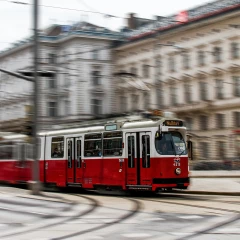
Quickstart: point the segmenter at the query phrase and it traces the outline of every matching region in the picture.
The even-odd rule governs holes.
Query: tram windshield
[[[159,137],[159,133],[157,132],[155,136],[155,146],[158,153],[162,155],[180,155],[187,154],[187,150],[185,142],[180,132],[172,132],[162,133]]]

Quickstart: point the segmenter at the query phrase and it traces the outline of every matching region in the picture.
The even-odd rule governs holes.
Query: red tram
[[[186,145],[186,130],[181,120],[174,118],[166,118],[165,116],[149,119],[125,119],[113,121],[102,126],[90,126],[73,129],[68,129],[39,133],[40,143],[40,154],[39,159],[40,181],[45,184],[53,184],[60,187],[79,186],[85,189],[112,189],[116,188],[124,190],[146,190],[153,191],[176,188],[181,189],[186,189],[189,185],[189,179],[188,156]],[[31,181],[32,155],[32,149],[30,144],[24,144],[24,138],[13,143],[14,137],[10,141],[5,138],[1,141],[0,154],[0,181],[12,183]],[[7,150],[11,152],[11,156],[7,157],[3,154]]]

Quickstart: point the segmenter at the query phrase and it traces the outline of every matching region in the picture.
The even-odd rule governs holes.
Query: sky
[[[108,28],[112,30],[117,30],[126,25],[126,17],[128,13],[133,12],[139,17],[152,19],[155,15],[162,16],[166,16],[178,13],[178,12],[211,2],[213,0],[144,0],[81,0],[39,0],[39,12],[39,28],[42,29],[54,24],[58,24],[69,25],[81,21],[85,21]],[[34,0],[0,0],[0,51],[10,47],[13,43],[33,35],[33,5]],[[116,18],[106,18],[104,14],[85,12],[70,10],[73,9],[98,12],[116,16]],[[31,5],[17,4],[12,2],[18,2],[27,3]],[[51,8],[53,7],[60,7],[58,8]]]

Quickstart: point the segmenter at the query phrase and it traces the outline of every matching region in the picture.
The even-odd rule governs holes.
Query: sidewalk
[[[240,171],[191,171],[190,174],[190,179],[191,177],[189,189],[181,191],[175,191],[178,192],[196,194],[204,194],[229,195],[240,196]]]
[[[190,177],[193,178],[240,178],[240,170],[227,171],[219,170],[212,171],[208,171],[204,170],[206,171],[190,171]]]

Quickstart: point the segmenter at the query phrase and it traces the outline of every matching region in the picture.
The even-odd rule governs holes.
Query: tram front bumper
[[[168,189],[172,188],[181,189],[187,189],[187,188],[190,184],[190,178],[188,177],[186,178],[155,178],[153,179],[153,183],[152,190],[154,191],[158,189],[164,188]]]

